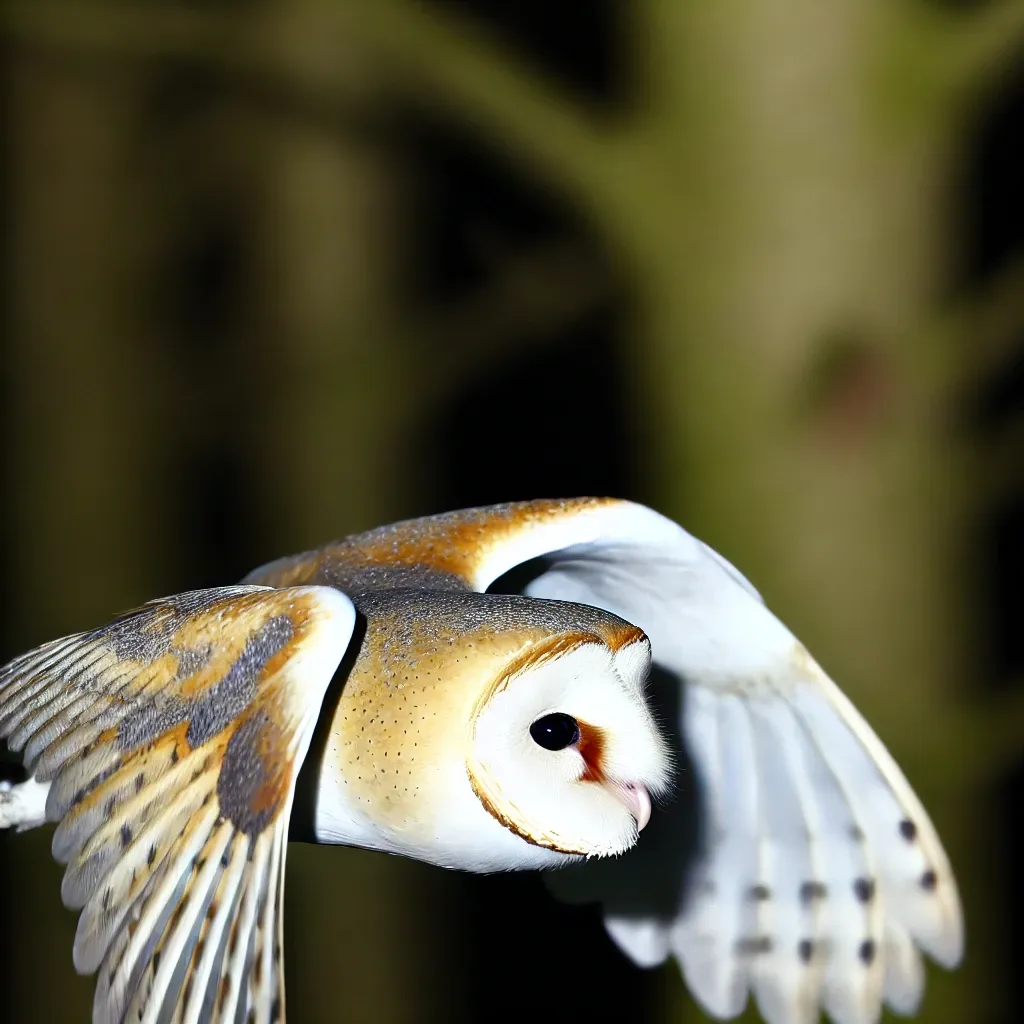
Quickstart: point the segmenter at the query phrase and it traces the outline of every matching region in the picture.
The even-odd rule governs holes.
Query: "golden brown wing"
[[[616,527],[618,516],[634,507],[618,499],[585,497],[569,499],[540,499],[466,509],[395,523],[335,541],[315,550],[277,560],[253,570],[243,582],[279,586],[314,583],[339,586],[351,593],[359,590],[410,586],[433,589],[484,590],[496,577],[522,562],[566,546],[600,538]]]
[[[74,947],[75,967],[84,974],[99,971],[94,1006],[94,1022],[284,1020],[281,908],[288,821],[298,769],[305,757],[326,689],[351,639],[355,612],[346,595],[325,587],[294,587],[280,590],[243,586],[191,592],[151,602],[96,630],[53,641],[12,661],[0,671],[0,734],[40,782],[50,781],[46,818],[57,823],[53,855],[67,866],[61,893],[68,908],[82,909]]]

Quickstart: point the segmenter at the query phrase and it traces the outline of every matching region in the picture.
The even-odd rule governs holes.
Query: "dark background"
[[[461,97],[442,69],[433,81],[413,45],[405,57],[361,32],[362,5],[353,4],[336,32],[292,6],[268,34],[275,47],[222,51],[157,12],[194,12],[188,5],[140,5],[130,19],[84,2],[74,8],[10,6],[3,37],[4,264],[2,537],[5,657],[157,594],[233,581],[264,560],[384,521],[456,507],[534,496],[617,494],[657,505],[718,544],[749,573],[801,636],[804,623],[843,686],[843,647],[813,613],[843,589],[848,557],[882,542],[855,517],[790,580],[784,526],[772,525],[772,548],[757,547],[762,485],[705,484],[694,423],[709,413],[700,391],[667,400],[657,379],[678,380],[653,298],[627,248],[603,229],[599,204],[525,159],[500,116]],[[928,266],[912,245],[877,270],[881,281],[907,276],[907,319],[929,317],[923,352],[955,347],[957,386],[931,428],[960,511],[928,554],[957,547],[929,627],[939,648],[956,622],[955,698],[935,734],[957,738],[957,706],[972,737],[946,763],[942,742],[927,746],[932,711],[875,693],[863,706],[926,799],[942,834],[984,831],[949,841],[968,910],[968,968],[947,978],[931,971],[923,1020],[1011,1021],[1019,1004],[1021,886],[1021,577],[1024,566],[1024,301],[1020,262],[1024,248],[1024,67],[1020,44],[995,56],[923,165],[936,171],[934,209],[942,258]],[[593,911],[554,906],[536,877],[461,877],[357,851],[291,848],[288,893],[289,1012],[292,1020],[481,1020],[500,1014],[656,1021],[698,1020],[672,968],[642,974],[616,953]],[[460,30],[467,26],[601,127],[629,125],[650,102],[639,22],[650,5],[516,2],[434,3],[427,7]],[[5,1020],[86,1019],[92,980],[74,977],[70,953],[75,918],[61,907],[46,833],[0,837]],[[893,471],[870,463],[874,416],[884,434],[891,381],[879,377],[855,327],[806,372],[827,397],[823,415],[794,430],[841,436],[825,462],[842,461],[848,445],[866,450],[866,479]],[[743,305],[741,288],[711,256],[678,265],[679,280],[720,281],[711,310]],[[715,414],[707,424],[726,477],[733,457],[741,481],[764,425],[717,436]],[[215,4],[225,48],[275,4]],[[735,238],[729,175],[712,188],[694,171],[708,196],[707,220]],[[785,62],[799,41],[765,38],[759,57],[723,55],[716,74],[725,81],[746,61]],[[757,369],[722,347],[721,361],[736,359],[736,402],[757,416]],[[1002,753],[969,784],[947,780],[988,747],[988,707]],[[683,312],[676,341],[681,355],[737,328],[727,317],[703,339]],[[704,131],[702,97],[680,102],[676,131]],[[835,627],[854,650],[877,639],[857,618]],[[983,18],[992,4],[929,5],[950,18]],[[884,515],[921,517],[907,535],[930,531],[931,513],[896,502]],[[717,515],[708,493],[745,500],[745,515]],[[712,76],[704,118],[729,124],[729,97],[715,108]],[[894,557],[892,592],[906,592],[897,574],[931,571]],[[830,119],[828,91],[801,96]],[[686,214],[665,207],[644,229]],[[872,300],[859,277],[846,298]],[[788,482],[776,477],[783,525]],[[816,547],[797,524],[792,542]],[[818,517],[845,515],[826,500]]]

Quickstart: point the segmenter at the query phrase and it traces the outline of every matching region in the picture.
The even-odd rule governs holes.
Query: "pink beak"
[[[627,809],[636,821],[638,832],[643,830],[650,820],[652,809],[650,797],[645,787],[638,784],[629,784],[609,781],[606,785],[609,790]]]

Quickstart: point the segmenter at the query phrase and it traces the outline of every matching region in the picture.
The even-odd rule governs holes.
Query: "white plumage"
[[[677,525],[643,506],[615,500],[578,499],[496,506],[396,524],[263,567],[236,587],[165,599],[98,631],[67,638],[16,659],[0,673],[0,732],[35,773],[30,790],[0,794],[0,822],[38,824],[41,788],[50,784],[46,817],[58,823],[53,852],[69,864],[62,894],[68,906],[83,908],[74,955],[79,971],[100,970],[93,1020],[233,1020],[238,1009],[263,1022],[284,1018],[279,913],[287,832],[297,773],[316,730],[318,797],[310,826],[320,841],[369,846],[471,871],[573,865],[547,875],[556,895],[603,904],[608,931],[625,953],[644,967],[675,957],[697,1001],[715,1018],[736,1017],[751,994],[767,1024],[812,1024],[822,1008],[838,1024],[877,1021],[883,1001],[899,1013],[914,1013],[924,991],[920,949],[948,967],[962,956],[962,920],[955,882],[933,825],[896,764],[858,712],[734,567]],[[482,593],[510,569],[542,558],[522,597]],[[638,841],[654,796],[666,789],[674,760],[677,798],[665,800]],[[327,686],[353,635],[361,636],[337,688]]]
[[[711,1014],[728,1019],[743,1010],[749,985],[768,1024],[817,1019],[819,1001],[838,1024],[877,1020],[883,995],[893,1010],[913,1012],[921,995],[921,967],[910,938],[946,967],[956,965],[962,953],[962,916],[950,867],[929,819],[895,762],[855,708],[764,604],[747,580],[714,552],[650,510],[629,504],[616,509],[626,541],[593,542],[557,554],[550,569],[527,588],[530,594],[598,604],[642,625],[651,639],[655,662],[676,676],[687,691],[680,726],[704,792],[705,824],[700,850],[675,913],[658,926],[619,911],[609,918],[609,931],[623,949],[646,966],[672,953],[679,959],[689,987]],[[642,876],[630,877],[630,857],[611,867],[635,893]],[[587,891],[583,868],[577,894],[599,899],[599,891]]]

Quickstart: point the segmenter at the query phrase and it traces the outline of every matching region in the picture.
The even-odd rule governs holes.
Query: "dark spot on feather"
[[[260,709],[245,719],[232,736],[226,747],[217,784],[217,794],[223,814],[237,829],[250,837],[249,855],[251,860],[254,839],[271,824],[287,796],[290,786],[290,764],[288,760],[286,736],[265,711]]]
[[[112,898],[112,890],[107,886],[104,890],[102,900],[102,909],[105,911],[109,910]]]
[[[872,880],[864,878],[857,878],[853,884],[853,888],[856,898],[861,902],[866,904],[872,900],[875,890],[875,884]]]
[[[197,699],[191,712],[187,740],[192,747],[199,747],[238,718],[252,702],[257,693],[257,681],[271,659],[291,641],[294,635],[294,629],[290,618],[284,614],[269,619],[248,638],[241,652],[222,679],[208,689]]]
[[[176,764],[178,762],[179,758],[177,747],[176,746],[172,748],[170,756],[170,760],[172,764]]]
[[[148,745],[162,735],[172,730],[186,721],[192,704],[175,695],[167,696],[159,694],[148,701],[137,706],[135,710],[125,716],[118,727],[117,738],[118,746],[123,750],[132,750]],[[177,750],[172,748],[172,763],[177,762]]]
[[[161,951],[158,949],[153,952],[152,958],[152,966],[154,973],[158,971],[161,958]]]
[[[127,824],[122,824],[120,831],[121,846],[126,847],[132,842],[132,832],[131,827]]]
[[[921,887],[927,891],[934,891],[937,887],[938,881],[936,872],[930,868],[921,875],[920,882]]]
[[[873,962],[876,952],[876,945],[874,941],[870,939],[866,939],[860,945],[858,953],[860,959],[867,967]]]
[[[281,1020],[281,1002],[279,996],[275,996],[271,1006],[271,1023],[276,1022]]]
[[[764,936],[753,937],[740,939],[736,944],[736,950],[739,955],[751,955],[764,954],[770,952],[772,948],[772,941],[770,937]]]
[[[827,891],[826,887],[823,883],[815,881],[806,881],[801,885],[800,892],[800,900],[804,905],[808,905],[816,899],[823,899],[827,895]]]
[[[155,860],[157,851],[155,845],[151,845],[148,852],[147,859],[147,865],[151,867]]]
[[[798,954],[801,961],[806,964],[810,962],[814,953],[814,943],[809,939],[802,939],[798,945]]]
[[[771,890],[767,885],[761,884],[757,884],[751,888],[749,894],[751,899],[755,901],[766,901],[771,899]]]
[[[914,822],[908,819],[903,819],[899,825],[899,832],[904,839],[909,842],[913,842],[917,834],[917,827]]]
[[[136,775],[134,786],[135,786],[135,792],[138,793],[141,791],[145,783],[145,774],[141,772]]]
[[[854,824],[849,827],[848,831],[850,838],[859,843],[863,841],[865,837],[861,828],[858,825]]]
[[[105,812],[104,816],[108,818],[112,816],[113,812],[117,805],[117,794],[113,794],[106,802],[105,807]]]

